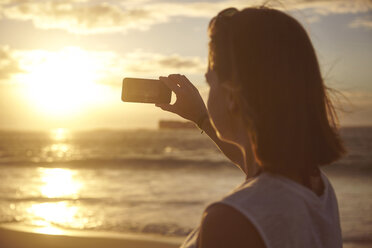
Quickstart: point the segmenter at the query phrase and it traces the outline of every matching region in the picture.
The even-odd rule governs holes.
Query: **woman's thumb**
[[[155,106],[158,107],[162,108],[166,105],[168,104],[156,103],[155,102]]]
[[[162,110],[168,111],[174,113],[175,113],[175,110],[174,105],[169,104],[165,104],[157,103],[155,105],[156,107],[160,107]]]

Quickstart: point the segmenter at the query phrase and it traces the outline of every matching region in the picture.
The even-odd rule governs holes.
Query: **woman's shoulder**
[[[264,248],[266,247],[261,236],[253,224],[240,212],[232,207],[221,202],[216,202],[216,203],[209,205],[206,209],[203,214],[200,231],[199,242],[199,247],[204,248],[215,247],[213,248],[224,247],[253,247]]]
[[[289,205],[293,204],[296,205],[301,204],[301,202],[318,200],[313,196],[316,196],[316,192],[321,192],[327,191],[330,183],[324,174],[320,177],[318,181],[314,182],[314,187],[318,190],[315,192],[301,184],[298,183],[284,176],[274,174],[267,172],[263,172],[257,177],[248,179],[224,196],[222,197],[220,201],[234,203],[238,205],[242,204],[245,202],[250,205],[255,202],[258,204],[272,202],[270,201],[275,201],[279,198],[284,205]]]
[[[315,207],[319,205],[319,199],[314,193],[304,187],[287,179],[266,173],[262,173],[261,175],[255,178],[249,179],[216,202],[218,202],[235,209],[256,225],[265,219],[268,213],[272,216],[284,217],[289,220],[297,217],[293,215],[293,210],[300,214],[306,212],[309,206],[314,206]]]
[[[310,238],[306,230],[316,219],[325,225],[329,225],[333,228],[333,222],[323,218],[325,215],[329,205],[331,202],[327,188],[320,198],[310,190],[288,179],[279,176],[267,175],[261,175],[255,178],[248,179],[220,200],[212,203],[208,205],[203,215],[199,239],[199,247],[266,247],[286,247],[288,243],[292,240],[291,235],[297,233],[296,240]],[[323,174],[323,180],[327,187],[328,181]],[[335,217],[334,224],[338,221]],[[272,244],[282,244],[278,246]],[[317,214],[319,211],[324,213]]]
[[[245,198],[257,188],[265,187],[262,181],[266,181],[262,175],[256,176],[258,177],[248,179],[239,185],[218,201],[210,203],[204,211],[201,223],[198,241],[198,248],[207,248],[212,247],[216,248],[223,247],[253,247],[264,248],[266,247],[262,238],[255,226],[247,216],[237,207],[240,204],[231,204],[234,200],[238,201],[242,199],[243,193]]]

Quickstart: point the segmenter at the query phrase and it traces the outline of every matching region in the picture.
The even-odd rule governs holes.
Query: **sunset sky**
[[[204,79],[207,59],[207,26],[210,18],[226,7],[245,8],[263,1],[183,1],[137,0],[100,1],[92,0],[47,0],[43,1],[29,0],[0,0],[0,129],[21,129],[34,130],[58,128],[84,129],[105,128],[155,128],[159,119],[179,119],[175,116],[164,112],[150,104],[121,103],[121,82],[124,77],[139,77],[154,78],[172,73],[185,74],[199,89],[205,100],[209,91]],[[325,80],[327,86],[338,90],[347,98],[339,97],[335,105],[346,110],[340,114],[341,125],[372,125],[372,1],[297,1],[282,1],[281,7],[300,20],[308,31],[315,47]]]

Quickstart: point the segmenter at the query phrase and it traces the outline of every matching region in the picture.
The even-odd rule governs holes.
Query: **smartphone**
[[[150,79],[134,78],[123,78],[122,95],[122,101],[126,102],[149,103],[170,103],[171,99],[171,91],[164,83],[159,80]]]

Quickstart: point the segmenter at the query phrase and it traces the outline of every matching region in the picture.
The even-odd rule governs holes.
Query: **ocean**
[[[67,229],[110,231],[126,233],[148,233],[169,236],[185,236],[199,224],[204,207],[226,194],[245,180],[243,173],[223,156],[208,137],[197,130],[125,130],[121,131],[103,130],[73,132],[65,129],[58,129],[48,132],[40,132],[0,131],[0,224],[13,223],[41,227],[55,227]],[[357,247],[365,247],[372,246],[372,127],[351,127],[340,130],[349,153],[344,158],[331,165],[322,168],[332,183],[338,199],[344,243]]]

